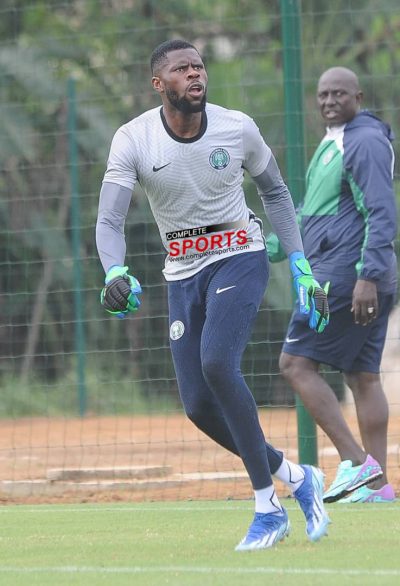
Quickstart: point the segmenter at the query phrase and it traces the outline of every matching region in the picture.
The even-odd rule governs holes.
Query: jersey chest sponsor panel
[[[168,253],[163,274],[169,280],[188,277],[219,258],[251,250],[263,249],[263,239],[258,225],[253,221],[249,223],[249,214],[242,187],[244,170],[242,166],[244,157],[242,123],[239,115],[217,108],[207,109],[208,123],[206,131],[199,139],[192,141],[178,141],[167,133],[162,122],[158,107],[124,126],[124,132],[130,143],[124,150],[124,157],[129,157],[125,163],[132,166],[136,177],[147,196],[165,248]],[[189,230],[219,225],[226,228],[213,233],[204,230],[192,235]],[[189,233],[190,237],[171,240],[170,233],[184,234]],[[113,166],[111,161],[109,180],[118,180],[113,177]],[[240,229],[245,233],[237,234]]]

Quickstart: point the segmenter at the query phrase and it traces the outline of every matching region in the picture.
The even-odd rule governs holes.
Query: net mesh
[[[166,288],[161,275],[164,255],[148,203],[138,188],[126,224],[127,262],[145,290],[141,311],[125,322],[111,319],[100,307],[98,295],[104,279],[93,240],[99,190],[111,139],[117,126],[160,102],[150,87],[149,56],[154,46],[168,38],[188,36],[204,55],[209,75],[209,101],[244,111],[255,119],[286,175],[280,3],[257,0],[196,1],[83,0],[27,2],[5,0],[0,11],[0,188],[2,192],[0,222],[0,306],[0,416],[0,491],[6,498],[76,498],[112,494],[114,498],[205,498],[249,495],[250,488],[240,461],[208,441],[183,415],[169,351]],[[368,105],[395,128],[399,127],[400,80],[399,17],[396,1],[361,1],[303,1],[302,6],[303,64],[306,120],[305,147],[309,157],[320,140],[322,128],[315,106],[315,84],[322,70],[336,62],[358,71]],[[243,361],[243,372],[257,400],[266,437],[292,459],[297,459],[297,428],[293,394],[278,374],[278,358],[290,313],[292,295],[287,265],[272,266],[269,288]],[[391,410],[389,437],[389,474],[394,483],[400,484],[399,469],[399,312],[397,308],[391,319],[383,363],[383,379]],[[327,371],[326,376],[340,398],[353,431],[358,435],[354,408],[337,373]],[[333,474],[339,459],[324,433],[318,432],[319,462],[329,476]],[[244,185],[249,206],[262,217],[262,205],[248,177]]]

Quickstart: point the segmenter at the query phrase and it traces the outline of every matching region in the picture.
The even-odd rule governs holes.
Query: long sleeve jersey
[[[125,252],[124,225],[135,184],[139,183],[147,196],[167,254],[163,273],[167,281],[188,278],[212,262],[248,251],[263,250],[265,245],[260,223],[246,204],[242,183],[245,169],[254,179],[266,212],[287,253],[303,250],[301,239],[290,194],[280,174],[271,150],[264,141],[254,121],[243,113],[226,109],[212,104],[207,104],[199,134],[191,139],[178,138],[167,125],[160,107],[148,111],[124,125],[116,133],[112,142],[100,197],[96,234],[97,247],[105,272],[114,264],[124,265]]]
[[[310,163],[306,178],[306,193],[300,212],[301,228],[305,254],[309,260],[315,276],[320,282],[331,281],[331,293],[341,296],[350,294],[358,278],[375,281],[380,292],[393,292],[396,287],[397,266],[394,250],[397,222],[395,199],[393,186],[394,153],[391,143],[393,136],[389,127],[365,109],[344,126],[330,128],[318,147]]]

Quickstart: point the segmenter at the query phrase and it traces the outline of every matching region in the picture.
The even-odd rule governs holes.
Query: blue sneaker
[[[369,483],[378,478],[382,477],[383,472],[378,462],[368,454],[365,462],[358,466],[353,466],[351,460],[346,460],[341,462],[338,468],[337,475],[329,488],[323,496],[323,501],[327,503],[335,502],[345,497],[357,489]]]
[[[315,467],[308,465],[301,466],[305,474],[305,479],[301,486],[295,491],[293,495],[298,502],[306,518],[306,533],[309,539],[314,542],[317,541],[327,534],[327,528],[330,522],[331,522],[323,504],[324,476],[321,470]]]
[[[243,551],[265,549],[271,547],[286,537],[289,533],[290,529],[290,525],[287,514],[284,508],[281,513],[255,513],[254,519],[248,530],[247,534],[240,543],[236,546],[235,551]]]

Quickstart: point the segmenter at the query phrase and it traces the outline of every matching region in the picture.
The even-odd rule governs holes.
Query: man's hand
[[[351,310],[354,314],[354,320],[356,324],[361,324],[363,327],[367,325],[377,317],[378,313],[378,303],[377,288],[375,282],[361,279],[358,279],[353,291],[352,304],[352,308]]]
[[[140,299],[136,296],[143,292],[142,291],[140,284],[136,278],[128,274],[128,267],[113,266],[107,273],[105,280],[105,286],[101,292],[101,302],[105,309],[111,314],[123,319],[128,312],[136,312],[140,305]]]
[[[322,333],[329,321],[329,309],[327,295],[329,288],[329,282],[322,288],[314,278],[309,263],[301,252],[295,252],[290,255],[289,259],[295,287],[299,302],[300,312],[305,315],[309,315],[309,326],[318,333]]]

